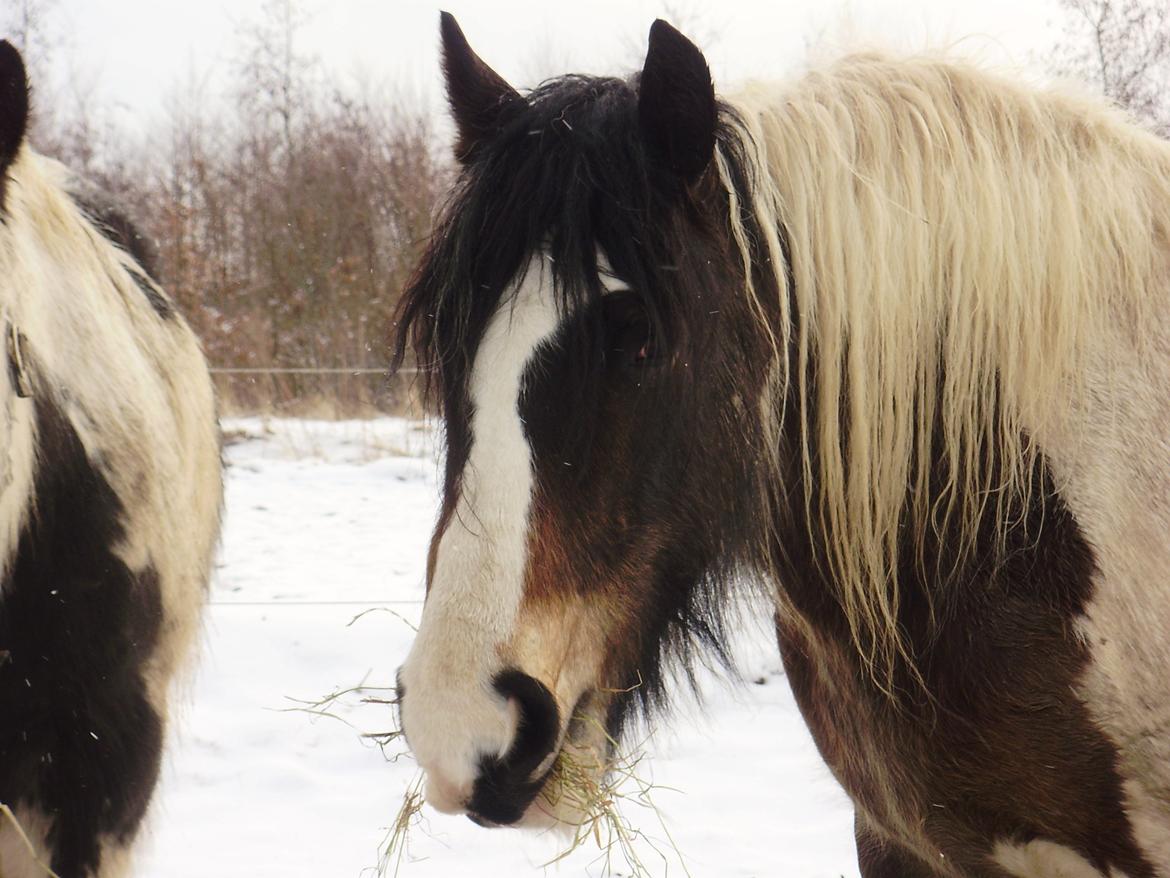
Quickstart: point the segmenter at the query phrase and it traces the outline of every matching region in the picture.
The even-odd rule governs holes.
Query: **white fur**
[[[1078,628],[1093,658],[1079,692],[1099,725],[1118,749],[1127,811],[1136,842],[1161,876],[1170,876],[1170,394],[1170,324],[1163,319],[1160,326],[1143,325],[1141,343],[1133,337],[1133,316],[1122,311],[1084,363],[1086,392],[1083,405],[1069,404],[1065,417],[1041,437],[1062,494],[1094,552],[1097,567],[1093,597]],[[1170,314],[1170,283],[1150,292],[1150,314]]]
[[[629,285],[615,273],[606,255],[598,248],[597,255],[597,263],[599,279],[604,295],[628,291]]]
[[[3,450],[0,454],[0,575],[4,574],[14,555],[22,529],[28,515],[34,468],[34,448],[35,426],[33,422],[31,400],[18,398],[12,383],[5,340],[0,342],[0,399],[5,400],[0,406],[0,443]],[[0,331],[6,335],[10,317],[4,316],[0,318]],[[0,589],[4,580],[0,578]]]
[[[999,842],[994,849],[994,859],[999,865],[1018,878],[1127,878],[1124,874],[1112,869],[1107,874],[1100,871],[1073,850],[1052,842],[1041,840],[1035,840],[1025,844]]]
[[[460,811],[472,790],[480,758],[486,754],[503,755],[511,745],[518,719],[515,709],[492,688],[493,677],[504,667],[501,653],[513,634],[522,597],[527,555],[528,520],[533,481],[531,455],[518,408],[522,377],[538,346],[557,329],[558,315],[541,255],[530,264],[512,298],[508,296],[491,320],[478,350],[470,383],[472,445],[454,515],[442,534],[420,627],[401,675],[406,692],[401,719],[413,752],[428,776],[426,799],[440,811]]]

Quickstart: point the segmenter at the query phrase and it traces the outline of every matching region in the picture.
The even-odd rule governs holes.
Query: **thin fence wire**
[[[212,367],[208,369],[211,374],[376,374],[392,375],[390,370],[385,368],[356,367]],[[396,370],[395,375],[412,374],[418,374],[420,370],[416,368],[404,368]]]
[[[403,599],[399,600],[372,600],[368,601],[356,600],[322,601],[281,600],[261,601],[210,600],[206,604],[210,606],[240,606],[259,607],[284,606],[422,606],[424,602],[420,599]]]
[[[213,365],[209,370],[217,388],[222,411],[234,415],[276,414],[291,417],[360,418],[381,414],[404,415],[422,412],[421,394],[417,378],[422,370],[416,367],[402,368],[393,373],[386,367],[361,365],[343,366],[288,365],[255,366],[229,365]]]

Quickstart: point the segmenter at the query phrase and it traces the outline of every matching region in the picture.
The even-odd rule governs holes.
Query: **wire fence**
[[[402,368],[391,374],[388,368],[366,367],[310,367],[298,366],[276,367],[223,367],[215,366],[208,369],[213,376],[243,376],[248,381],[254,381],[255,376],[382,376],[388,383],[400,376],[415,376],[421,371],[416,368]],[[214,607],[321,607],[340,607],[344,606],[369,608],[401,606],[422,607],[423,599],[321,600],[222,600],[210,599],[206,605]],[[287,393],[287,387],[283,401],[272,398],[266,400],[263,409],[267,411],[278,411],[296,404],[297,393]],[[235,405],[229,404],[229,408],[237,408],[239,404],[238,389],[228,389],[228,398]],[[220,387],[222,399],[224,395],[224,388]]]
[[[279,600],[210,600],[205,603],[210,606],[234,606],[257,607],[290,606],[354,606],[371,607],[394,606],[423,606],[423,599],[381,599],[365,601],[361,600],[337,600],[331,601],[309,600]]]
[[[366,417],[385,414],[422,414],[422,407],[415,378],[421,370],[409,366],[393,372],[384,367],[356,366],[214,366],[209,369],[215,383],[222,411],[230,415],[273,414],[277,415],[336,418],[349,417]]]
[[[318,374],[322,375],[349,374],[376,374],[392,377],[389,368],[366,367],[210,367],[208,371],[212,374],[239,375],[256,374]],[[392,375],[413,375],[418,374],[420,370],[413,368],[402,368],[395,371]]]

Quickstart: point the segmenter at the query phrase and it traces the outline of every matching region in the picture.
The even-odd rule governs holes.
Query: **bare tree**
[[[267,0],[258,18],[239,28],[237,58],[225,97],[216,98],[208,80],[192,70],[165,102],[166,116],[142,137],[128,135],[87,77],[62,75],[46,107],[35,146],[55,156],[116,197],[156,244],[159,277],[201,337],[213,365],[255,367],[384,367],[393,316],[401,291],[425,241],[450,170],[445,150],[436,147],[431,115],[392,84],[351,88],[329,82],[319,61],[299,48],[308,20],[297,0]],[[394,394],[375,376],[284,375],[221,380],[221,397],[236,410],[270,409],[282,404],[322,412],[349,413],[401,403],[405,386]],[[0,21],[44,68],[75,71],[67,41],[54,38],[53,0],[0,0]]]
[[[1067,16],[1064,37],[1057,46],[1052,67],[1057,74],[1077,77],[1097,87],[1105,95],[1165,136],[1170,133],[1170,5],[1164,0],[1059,0]]]

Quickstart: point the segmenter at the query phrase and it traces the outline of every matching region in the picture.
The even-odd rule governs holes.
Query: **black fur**
[[[516,736],[507,754],[502,758],[487,756],[481,760],[480,768],[467,809],[473,820],[497,825],[511,824],[518,821],[544,784],[546,774],[533,778],[533,773],[556,745],[560,728],[560,719],[555,700],[545,684],[518,670],[507,670],[497,675],[492,684],[504,699],[515,700],[519,709],[520,721]]]
[[[0,617],[0,706],[0,802],[36,808],[51,817],[51,867],[64,878],[83,878],[96,873],[100,859],[99,836],[130,840],[137,832],[159,772],[163,723],[147,699],[142,672],[158,641],[163,614],[157,574],[150,568],[131,570],[113,551],[124,535],[121,503],[96,464],[86,454],[78,436],[47,388],[38,386],[30,405],[35,405],[40,464],[36,476],[31,516],[3,584]]]
[[[23,62],[19,53],[9,41],[0,41],[0,216],[3,215],[8,168],[14,159],[25,137],[29,113],[29,88]]]
[[[523,102],[518,93],[473,52],[455,19],[450,13],[442,12],[440,22],[443,56],[449,102],[459,135],[455,150],[456,156],[461,162],[469,162],[479,144],[494,137],[506,120]]]
[[[648,51],[640,81],[638,109],[642,132],[647,142],[668,166],[688,182],[697,179],[713,158],[717,124],[717,103],[709,70],[703,55],[693,43],[663,20],[656,20],[650,30]]]

